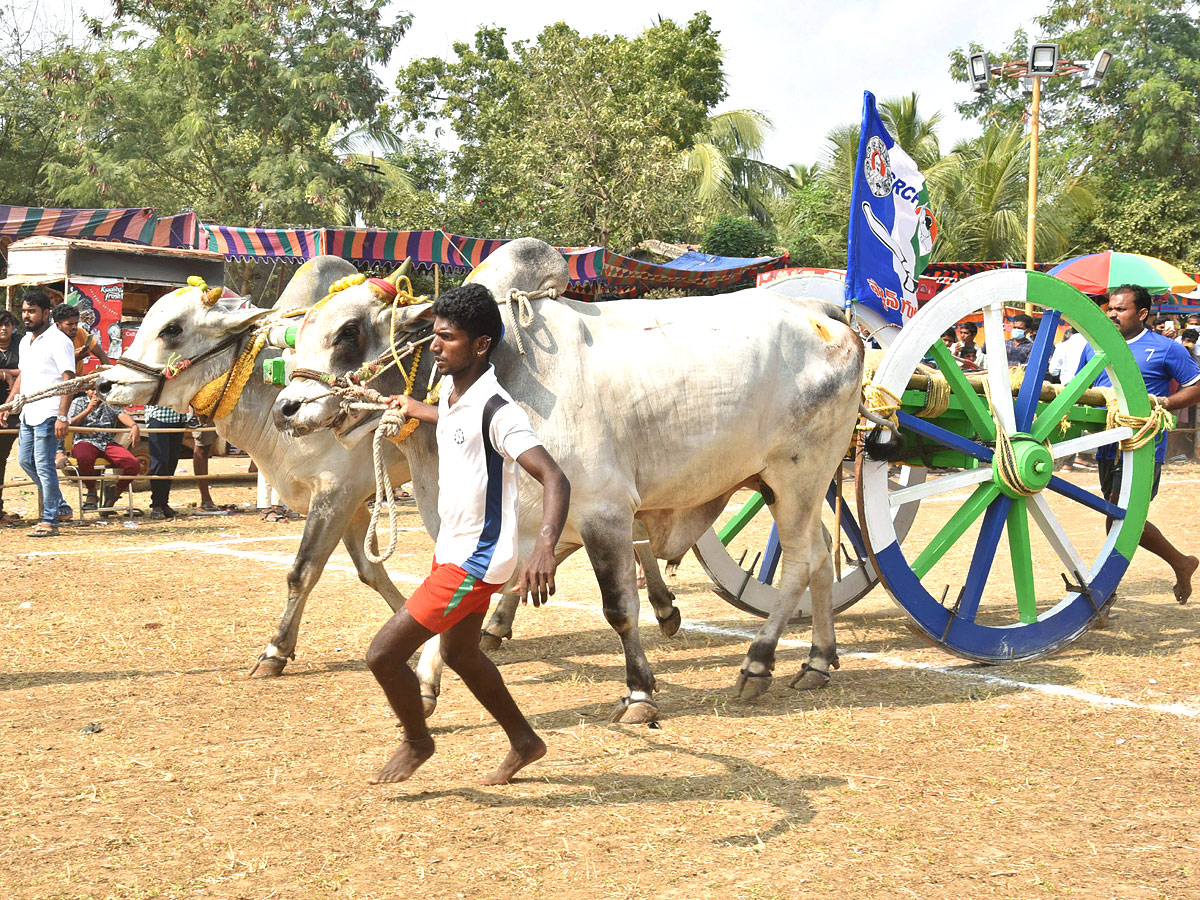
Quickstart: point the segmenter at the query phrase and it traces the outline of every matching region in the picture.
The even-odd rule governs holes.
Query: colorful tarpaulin
[[[412,231],[387,231],[371,229],[323,229],[322,234],[321,252],[341,257],[355,263],[370,265],[384,263],[399,263],[410,257],[414,264],[421,267],[436,265],[459,271],[466,271],[473,267],[455,245],[448,234],[442,230]]]
[[[207,249],[223,254],[227,259],[241,261],[276,260],[289,263],[301,263],[321,253],[320,229],[283,229],[243,228],[205,224],[201,226],[205,236]]]
[[[788,266],[789,256],[749,258],[718,257],[700,253],[690,252],[669,263],[657,264],[642,261],[601,250],[603,261],[599,279],[604,285],[615,288],[660,289],[689,289],[718,290],[747,281],[753,281],[759,273]]]
[[[176,248],[200,248],[200,223],[196,212],[188,212],[172,216],[160,217],[147,225],[142,234],[142,242],[154,246]]]
[[[97,209],[41,208],[0,205],[0,235],[16,239],[38,235],[43,236],[73,237],[125,241],[137,243],[148,243],[142,236],[147,231],[153,236],[155,221],[154,209],[149,208]]]

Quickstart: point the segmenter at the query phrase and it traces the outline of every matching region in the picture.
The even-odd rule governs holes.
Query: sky
[[[824,136],[833,126],[860,120],[863,90],[870,90],[881,100],[917,91],[923,115],[941,111],[944,121],[938,132],[944,147],[979,132],[976,125],[958,118],[953,103],[969,98],[969,87],[950,78],[948,53],[973,41],[990,47],[1005,46],[1017,28],[1023,27],[1038,39],[1031,19],[1044,11],[1050,0],[1008,0],[1002,3],[928,0],[912,3],[854,0],[836,2],[740,0],[702,3],[667,0],[605,0],[601,3],[555,4],[468,0],[398,3],[392,9],[412,12],[414,22],[387,71],[380,72],[389,88],[394,87],[395,72],[411,58],[450,55],[454,41],[469,41],[480,23],[504,26],[511,39],[531,39],[550,22],[562,20],[581,32],[635,35],[662,16],[683,23],[702,8],[710,13],[725,51],[728,98],[719,109],[758,109],[774,123],[763,156],[776,165],[817,162],[824,152]],[[77,13],[102,14],[111,7],[100,0],[41,0],[41,15],[78,34]]]

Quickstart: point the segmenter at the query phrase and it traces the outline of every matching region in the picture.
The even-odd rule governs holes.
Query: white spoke
[[[1119,427],[1113,429],[1082,435],[1076,438],[1051,445],[1052,456],[1056,460],[1070,455],[1089,451],[1127,438],[1132,435],[1132,429],[1128,427]]]
[[[1087,570],[1087,566],[1067,535],[1065,531],[1051,509],[1043,493],[1038,493],[1030,499],[1027,508],[1032,514],[1046,538],[1068,570],[1068,574],[1074,577],[1083,577]]]
[[[913,486],[890,492],[888,497],[889,505],[894,508],[942,494],[966,488],[990,479],[992,475],[992,468],[986,465],[975,469],[971,469],[935,478]]]
[[[1012,392],[1004,333],[1003,308],[1002,303],[994,303],[985,307],[983,311],[985,334],[985,348],[988,380],[995,417],[1004,429],[1011,434],[1015,429],[1015,417],[1012,398]]]

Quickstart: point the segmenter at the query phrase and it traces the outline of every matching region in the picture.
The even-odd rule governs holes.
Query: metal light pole
[[[1026,267],[1030,270],[1035,269],[1037,187],[1040,117],[1041,83],[1043,78],[1082,75],[1084,89],[1095,88],[1104,77],[1114,56],[1109,50],[1101,50],[1090,63],[1059,59],[1057,44],[1040,43],[1032,45],[1028,59],[992,65],[984,53],[971,54],[968,61],[968,79],[976,92],[983,92],[992,77],[1021,78],[1024,88],[1031,97],[1029,177],[1027,223]],[[1027,302],[1025,309],[1027,315],[1033,315],[1033,305]]]

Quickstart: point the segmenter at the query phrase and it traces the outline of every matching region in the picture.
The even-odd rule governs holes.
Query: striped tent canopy
[[[160,217],[148,223],[142,234],[142,242],[159,247],[182,248],[200,248],[200,223],[196,212],[188,212],[172,216]]]
[[[689,252],[666,264],[654,264],[608,252],[604,256],[600,280],[607,285],[616,288],[659,289],[663,288],[717,290],[746,281],[753,281],[757,275],[773,269],[786,267],[789,263],[788,254],[778,257],[744,258],[720,257],[701,253]]]
[[[310,258],[321,253],[320,229],[285,229],[243,228],[203,224],[201,228],[205,236],[207,249],[223,254],[228,260],[247,261],[276,260],[287,263],[301,263]]]
[[[575,287],[593,284],[599,280],[606,251],[600,247],[556,247],[564,256],[568,262],[570,284]],[[464,261],[472,269],[476,267],[500,247],[511,240],[507,238],[489,239],[463,236],[452,234],[448,235]]]
[[[321,252],[341,257],[357,264],[372,265],[386,263],[400,263],[410,257],[415,265],[425,268],[436,265],[459,271],[467,271],[473,267],[455,245],[450,235],[440,229],[421,231],[388,231],[372,229],[323,229]]]
[[[137,243],[149,243],[142,236],[147,233],[153,237],[156,220],[153,208],[94,209],[40,208],[0,205],[0,235],[15,239],[33,236],[50,236],[115,240]]]

